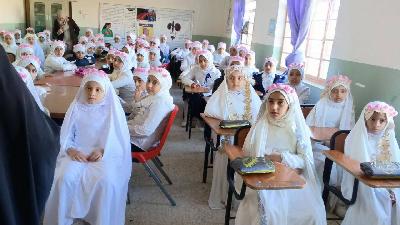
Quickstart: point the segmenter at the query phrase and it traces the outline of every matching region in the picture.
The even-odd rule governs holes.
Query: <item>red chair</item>
[[[174,122],[176,116],[179,110],[178,106],[175,106],[171,113],[170,113],[168,121],[165,129],[161,137],[160,141],[158,145],[146,151],[140,152],[132,152],[132,158],[133,162],[135,162],[143,164],[145,168],[150,175],[170,202],[172,206],[176,206],[176,204],[165,188],[164,188],[160,179],[148,163],[149,160],[151,160],[170,185],[172,184],[171,180],[162,168],[162,164],[158,157],[167,139],[170,130]],[[129,196],[128,201],[129,203]]]

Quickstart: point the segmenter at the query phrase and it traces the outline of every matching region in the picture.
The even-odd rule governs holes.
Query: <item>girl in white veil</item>
[[[297,94],[299,101],[300,104],[303,104],[307,102],[309,98],[310,94],[310,89],[303,81],[305,76],[304,65],[305,64],[299,63],[293,63],[288,66],[288,84],[293,88],[294,88]]]
[[[250,131],[246,138],[243,148],[247,155],[252,156],[266,157],[271,160],[280,162],[291,168],[301,170],[306,182],[304,189],[282,190],[267,190],[255,191],[248,188],[245,197],[240,204],[236,217],[235,225],[286,225],[290,224],[303,225],[319,225],[326,224],[326,215],[324,205],[320,193],[319,185],[315,173],[313,158],[310,139],[310,132],[306,124],[301,111],[298,98],[294,89],[287,85],[278,84],[274,84],[269,87],[266,99],[261,107],[257,121]]]
[[[251,85],[249,80],[243,72],[243,65],[232,65],[226,69],[226,74],[222,83],[208,101],[204,112],[207,116],[223,120],[240,120],[244,119],[254,123],[260,107],[261,103],[260,99]],[[227,178],[226,180],[228,158],[222,149],[215,154],[215,159],[213,165],[213,177],[211,190],[208,202],[211,209],[223,209],[227,198],[228,187]],[[232,142],[231,137],[221,136],[222,142]]]
[[[362,162],[382,161],[391,162],[400,162],[400,152],[398,144],[395,137],[393,117],[397,116],[397,111],[391,106],[383,102],[371,102],[365,106],[356,124],[346,139],[345,144],[345,154],[355,160]],[[343,221],[342,225],[364,224],[385,225],[400,225],[400,189],[371,188],[360,182],[359,184],[356,202],[350,206]],[[353,191],[354,176],[344,171],[341,187],[344,198],[351,199]]]
[[[341,130],[349,130],[353,128],[354,124],[354,113],[353,98],[350,91],[351,80],[346,75],[338,75],[327,79],[325,88],[321,95],[320,99],[316,104],[307,117],[306,122],[308,126],[323,127],[335,127]],[[324,167],[325,157],[321,151],[330,149],[323,142],[313,142],[313,149],[315,164],[319,179],[322,183],[322,175]],[[334,177],[332,185],[340,183],[340,177],[337,177],[335,168],[332,171],[331,178]]]
[[[44,225],[64,225],[72,224],[74,218],[81,218],[93,225],[125,225],[125,210],[129,179],[131,174],[131,160],[129,132],[123,109],[107,75],[102,71],[95,69],[87,69],[79,90],[68,110],[61,128],[60,141],[61,148],[58,156],[53,185],[45,208]]]

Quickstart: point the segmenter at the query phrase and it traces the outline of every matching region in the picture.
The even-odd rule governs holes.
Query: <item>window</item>
[[[245,44],[246,45],[250,48],[251,46],[253,34],[254,24],[256,9],[256,0],[245,0],[245,11],[243,21],[243,26],[241,38],[241,44]],[[232,23],[231,43],[235,43],[235,38],[236,38],[234,29],[234,25]]]
[[[340,0],[318,0],[316,5],[312,19],[309,33],[303,45],[305,52],[305,76],[306,80],[319,84],[323,84],[326,78],[329,66],[331,50],[335,35],[335,31],[339,8],[340,4]],[[285,59],[292,50],[292,46],[290,42],[291,32],[288,17],[286,17],[284,36],[280,65],[285,65]]]

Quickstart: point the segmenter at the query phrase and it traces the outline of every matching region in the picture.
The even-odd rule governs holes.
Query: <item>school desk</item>
[[[243,182],[240,193],[237,193],[233,185],[234,181],[234,177],[235,171],[228,165],[228,182],[230,183],[229,188],[226,208],[225,217],[225,224],[229,225],[229,220],[234,218],[230,216],[230,213],[233,193],[238,200],[241,200],[245,197],[246,187],[248,187],[254,190],[271,190],[294,189],[301,189],[305,186],[306,182],[304,178],[299,175],[297,170],[288,167],[281,163],[275,162],[275,173],[259,174],[238,175],[243,179]],[[246,156],[244,152],[241,147],[233,145],[225,145],[224,150],[228,157],[229,161],[231,161],[237,158]]]
[[[197,87],[193,88],[189,86],[185,85],[187,86],[184,86],[184,95],[186,92],[188,99],[188,110],[186,118],[186,131],[188,131],[188,137],[190,140],[191,136],[191,129],[193,116],[192,112],[193,100],[194,95],[198,94],[197,95],[210,92],[208,88],[201,87]]]
[[[311,133],[311,139],[315,141],[319,141],[328,142],[329,144],[330,139],[335,132],[336,132],[340,130],[337,128],[319,127],[310,127]]]
[[[326,157],[326,163],[330,163],[334,162],[355,177],[352,198],[350,199],[345,199],[340,190],[337,189],[331,190],[336,196],[348,205],[351,205],[355,203],[357,196],[359,181],[372,188],[400,188],[400,179],[373,179],[368,177],[364,174],[360,168],[360,162],[356,160],[352,159],[341,152],[337,150],[327,150],[322,152]]]
[[[221,121],[221,120],[215,118],[209,117],[208,117],[203,113],[200,114],[200,115],[204,121],[205,124],[204,137],[206,144],[205,149],[205,153],[203,169],[203,183],[206,183],[207,175],[207,169],[213,167],[209,165],[209,157],[211,152],[210,162],[213,163],[213,151],[216,151],[220,143],[220,137],[221,135],[228,136],[234,136],[237,129],[228,129],[220,128],[219,125]],[[211,138],[211,131],[213,131],[217,136],[217,143],[214,144]]]
[[[57,119],[63,119],[66,113],[76,94],[79,89],[79,87],[69,86],[55,86],[55,85],[50,87],[50,91],[47,94],[44,101],[44,106],[49,110],[50,114],[51,117]]]
[[[75,75],[73,71],[61,72],[63,71],[58,71],[51,74],[46,74],[45,77],[39,80],[35,81],[35,85],[42,85],[61,86],[70,86],[79,87],[81,83],[82,78],[78,76]]]

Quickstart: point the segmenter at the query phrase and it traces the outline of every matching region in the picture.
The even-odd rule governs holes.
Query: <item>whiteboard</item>
[[[143,33],[146,33],[149,38],[163,34],[167,35],[168,39],[167,41],[171,48],[180,47],[184,45],[185,39],[192,39],[193,19],[193,15],[194,11],[190,10],[168,9],[160,8],[138,7],[128,4],[100,3],[100,14],[99,28],[100,32],[106,22],[112,23],[111,28],[114,34],[120,34],[124,42],[127,34],[130,32],[136,33],[138,36]]]

